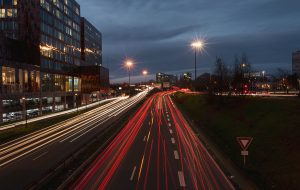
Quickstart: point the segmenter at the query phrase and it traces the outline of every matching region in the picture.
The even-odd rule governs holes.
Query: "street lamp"
[[[27,129],[27,119],[28,121],[27,114],[26,102],[26,98],[24,97],[22,97],[23,107],[25,111],[25,122],[26,122],[25,126]]]
[[[129,60],[127,60],[125,64],[126,68],[127,67],[129,78],[129,86],[130,88],[130,84],[131,80],[130,82],[131,73],[131,69],[133,65],[133,62]]]
[[[144,82],[146,88],[146,78],[148,74],[148,72],[149,71],[145,70],[144,69],[143,74],[145,78],[145,84]]]
[[[143,74],[145,78],[145,86],[146,84],[146,76],[147,78],[148,71],[145,70],[144,69]]]
[[[78,94],[76,92],[75,96],[75,100],[77,111],[78,113],[78,107],[77,98]]]
[[[191,47],[194,49],[195,53],[195,60],[194,64],[195,70],[195,82],[197,78],[197,52],[203,50],[203,49],[205,45],[204,41],[202,40],[197,40],[191,43]]]

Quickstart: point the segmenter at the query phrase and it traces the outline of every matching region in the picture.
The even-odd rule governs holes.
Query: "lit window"
[[[12,11],[12,9],[7,9],[7,17],[12,17],[13,16]]]
[[[5,18],[5,11],[7,10],[3,9],[0,9],[0,18]]]

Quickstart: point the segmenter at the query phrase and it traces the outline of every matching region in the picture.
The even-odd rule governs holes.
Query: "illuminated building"
[[[30,112],[34,112],[38,115],[51,111],[58,111],[63,110],[77,106],[82,103],[82,84],[89,86],[83,79],[80,67],[91,65],[102,65],[102,55],[101,48],[94,48],[102,45],[100,31],[100,38],[94,38],[95,42],[95,46],[89,46],[89,43],[85,43],[87,48],[91,49],[93,56],[87,51],[82,51],[82,41],[87,41],[92,38],[89,36],[85,37],[86,29],[82,28],[82,20],[86,21],[90,27],[96,30],[94,26],[80,16],[80,5],[74,0],[0,0],[0,71],[1,75],[0,82],[1,86],[0,105],[0,122],[8,120],[9,113],[21,113],[22,117],[25,118],[25,112],[22,100],[23,96],[30,106],[26,106]],[[86,89],[85,94],[101,90],[100,82],[92,89]],[[99,72],[93,77],[100,77],[100,68],[98,68]],[[84,79],[86,76],[90,73],[85,73]]]

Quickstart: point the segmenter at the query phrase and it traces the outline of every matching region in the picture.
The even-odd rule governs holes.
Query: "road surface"
[[[114,190],[133,189],[159,189],[218,189],[223,190],[230,189],[234,189],[231,183],[195,134],[172,101],[168,92],[162,92],[152,96],[146,101],[142,107],[121,131],[106,149],[100,154],[80,177],[70,189],[110,189]]]
[[[131,98],[118,98],[111,102],[83,114],[31,134],[4,144],[0,145],[0,189],[24,189],[47,173],[51,169],[55,168],[58,164],[75,152],[81,147],[95,137],[95,135],[107,128],[111,122],[121,114],[125,112],[131,107],[144,98],[147,92],[143,92]]]

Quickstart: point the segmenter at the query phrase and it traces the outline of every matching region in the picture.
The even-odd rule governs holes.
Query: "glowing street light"
[[[145,87],[146,87],[146,78],[148,74],[148,71],[146,70],[143,71],[143,74],[145,78]],[[147,87],[148,88],[148,87]],[[149,89],[148,90],[149,90]]]
[[[148,72],[149,71],[145,70],[144,69],[143,74],[145,78],[145,86],[146,84],[146,78],[148,74]]]
[[[129,60],[128,59],[125,63],[126,68],[127,67],[129,78],[129,88],[130,86],[130,81],[131,83],[130,79],[131,75],[131,70],[133,66],[133,62]]]
[[[194,49],[195,53],[195,64],[194,62],[195,70],[195,82],[197,78],[197,52],[203,50],[205,45],[205,42],[202,40],[197,40],[191,43],[191,47]]]

